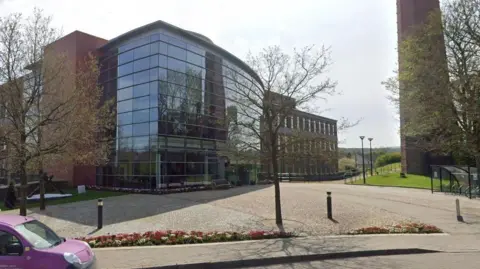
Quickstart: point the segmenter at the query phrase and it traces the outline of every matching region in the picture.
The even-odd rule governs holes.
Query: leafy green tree
[[[415,137],[417,147],[429,151],[440,153],[448,153],[453,152],[476,157],[477,167],[480,167],[480,91],[480,0],[459,0],[457,1],[447,1],[442,9],[443,13],[433,12],[426,23],[416,28],[412,29],[410,37],[402,41],[399,47],[401,58],[398,77],[391,78],[383,83],[391,94],[391,100],[398,106],[404,118],[401,123],[401,132],[407,137]]]
[[[379,167],[384,166],[389,164],[398,163],[401,161],[401,154],[397,152],[393,152],[395,153],[388,153],[381,155],[376,159],[375,163],[375,167]]]

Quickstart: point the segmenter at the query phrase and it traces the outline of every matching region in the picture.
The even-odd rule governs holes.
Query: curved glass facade
[[[259,82],[252,78],[247,71],[234,64],[220,54],[199,45],[194,38],[188,39],[174,34],[165,29],[158,29],[146,34],[132,38],[104,52],[101,58],[101,73],[100,80],[106,95],[116,96],[117,116],[116,141],[110,164],[97,170],[97,184],[107,186],[154,189],[163,187],[169,183],[187,182],[196,184],[209,182],[216,178],[225,178],[225,160],[220,157],[219,150],[227,141],[229,121],[237,116],[236,104],[229,98],[241,87],[261,87]]]

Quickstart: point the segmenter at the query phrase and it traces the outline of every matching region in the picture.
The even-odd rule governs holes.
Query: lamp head
[[[362,141],[365,137],[366,136],[360,136],[360,138]]]
[[[374,139],[372,138],[368,138],[369,141],[372,141]]]

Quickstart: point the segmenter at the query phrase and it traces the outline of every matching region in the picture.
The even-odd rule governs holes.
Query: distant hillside
[[[373,155],[377,155],[376,156],[380,155],[384,153],[396,152],[400,152],[400,147],[383,147],[379,148],[372,148]],[[353,154],[354,153],[361,154],[361,148],[339,148],[339,157],[341,158],[347,155],[347,153]],[[369,154],[369,150],[368,146],[364,148],[364,152],[365,154]]]

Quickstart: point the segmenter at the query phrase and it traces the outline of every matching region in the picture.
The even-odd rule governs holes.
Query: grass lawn
[[[95,200],[99,198],[103,198],[123,195],[127,193],[108,191],[100,191],[86,190],[86,193],[80,194],[77,193],[77,189],[65,189],[63,193],[71,193],[73,196],[64,198],[52,200],[46,200],[46,206],[53,205],[63,204],[91,200]],[[39,207],[39,202],[27,202],[27,208],[32,208]],[[5,208],[3,203],[1,203],[0,208],[3,212],[4,211],[9,209]],[[18,208],[18,201],[17,206]]]
[[[389,174],[379,175],[368,177],[367,176],[366,181],[367,185],[385,186],[400,187],[407,187],[425,189],[431,189],[431,179],[428,177],[416,175],[409,175],[405,178],[401,178],[399,172]],[[438,189],[440,186],[440,180],[434,180],[434,188]],[[360,179],[353,182],[352,184],[363,185],[363,179]]]

